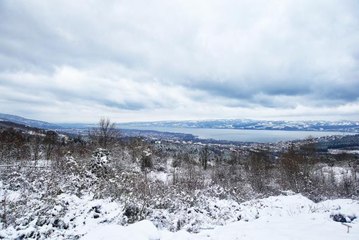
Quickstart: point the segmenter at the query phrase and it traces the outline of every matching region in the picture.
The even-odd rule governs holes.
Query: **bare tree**
[[[94,142],[95,141],[101,148],[103,148],[107,149],[111,144],[113,144],[118,137],[118,131],[115,124],[116,123],[112,123],[109,118],[101,118],[98,123],[98,126],[90,131],[90,136]]]
[[[41,150],[41,143],[42,139],[40,135],[39,134],[35,134],[34,136],[29,139],[29,142],[31,150],[32,160],[34,160],[37,164],[37,160],[40,158]]]
[[[209,157],[210,153],[209,154],[209,149],[208,145],[204,145],[206,146],[201,150],[200,155],[200,161],[202,166],[204,170],[206,170],[208,166]]]
[[[250,153],[248,161],[246,162],[248,171],[248,179],[255,190],[259,192],[263,192],[268,184],[270,179],[269,178],[270,160],[269,151],[266,149],[262,149],[258,151],[253,151]]]
[[[128,145],[128,147],[132,162],[136,162],[137,159],[140,159],[142,153],[145,147],[145,145],[140,137],[132,137],[129,142]]]
[[[298,192],[303,188],[303,180],[304,182],[303,175],[302,166],[305,161],[303,154],[302,155],[294,145],[291,145],[286,152],[283,153],[280,159],[280,167],[282,171],[283,184],[292,189],[293,191]]]
[[[26,140],[28,140],[25,134],[24,134],[20,131],[16,130],[12,128],[8,128],[1,132],[0,133],[0,161],[7,160],[5,161],[14,160],[18,160],[28,158],[30,154],[30,150]]]
[[[54,131],[47,131],[45,137],[43,141],[43,143],[45,146],[45,155],[46,159],[51,159],[56,145],[57,145],[58,138],[58,134]]]

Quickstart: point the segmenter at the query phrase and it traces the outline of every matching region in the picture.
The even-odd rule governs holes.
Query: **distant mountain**
[[[98,124],[96,123],[91,123],[93,124],[89,123],[56,123],[59,125],[63,128],[68,129],[86,129],[98,127]]]
[[[166,128],[201,128],[224,129],[266,130],[306,131],[318,131],[341,132],[359,133],[359,121],[282,121],[252,120],[246,119],[225,119],[221,120],[203,120],[181,121],[169,121],[147,122],[137,122],[121,123],[117,124],[117,128],[136,129],[136,128],[144,130],[148,127],[150,131],[152,127]],[[0,121],[6,121],[24,125],[30,127],[45,129],[56,129],[60,130],[69,129],[86,129],[98,126],[96,124],[74,123],[55,124],[47,122],[25,118],[13,115],[0,113]]]
[[[41,132],[45,130],[34,127],[29,126],[21,124],[8,121],[4,121],[0,120],[0,129],[15,128],[13,129],[21,130],[27,132],[31,131],[34,132]]]
[[[18,124],[24,125],[29,127],[45,129],[61,129],[62,127],[58,125],[42,121],[24,118],[19,116],[1,113],[0,114],[0,121],[5,122],[12,122]]]
[[[171,121],[149,122],[141,122],[125,123],[119,124],[119,127],[129,128],[133,128],[140,127],[138,128],[154,127],[177,128],[203,128],[226,129],[269,130],[276,130],[299,131],[329,131],[348,132],[359,133],[359,121],[337,121],[333,122],[329,121],[276,121],[254,120],[245,120],[233,119],[231,120],[215,120],[193,121]]]

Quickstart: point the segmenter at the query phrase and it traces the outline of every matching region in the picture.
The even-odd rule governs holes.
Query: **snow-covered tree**
[[[116,141],[119,136],[119,133],[116,127],[115,123],[112,123],[109,118],[101,118],[98,123],[98,126],[90,131],[90,137],[94,143],[95,142],[99,147],[106,149],[110,147]]]

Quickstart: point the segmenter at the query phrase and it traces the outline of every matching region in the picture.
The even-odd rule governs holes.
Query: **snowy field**
[[[197,239],[220,240],[238,240],[242,239],[261,240],[267,239],[286,240],[294,240],[298,239],[315,240],[359,239],[358,225],[353,224],[354,227],[347,233],[346,226],[333,222],[328,221],[317,216],[301,216],[299,217],[286,217],[276,218],[271,220],[267,219],[261,219],[251,222],[238,222],[216,228],[212,230],[205,230],[197,234],[192,234],[185,231],[181,231],[173,233],[163,230],[157,230],[155,226],[149,221],[145,220],[126,227],[115,225],[109,225],[101,226],[93,230],[81,239],[90,240],[121,239],[142,240],[193,240]]]
[[[134,201],[132,198],[124,200],[105,198],[99,198],[90,193],[85,193],[78,196],[63,192],[49,199],[44,199],[40,193],[29,192],[25,188],[7,187],[0,180],[0,239],[55,239],[114,240],[118,239],[143,240],[193,240],[197,239],[226,240],[266,240],[270,239],[281,240],[299,239],[316,240],[359,239],[359,200],[344,199],[328,200],[316,203],[301,195],[290,192],[282,192],[283,195],[247,201],[240,203],[232,199],[222,199],[227,195],[219,194],[206,194],[200,191],[195,191],[192,196],[185,195],[167,199],[171,204],[162,207],[161,199],[155,200],[158,204],[148,206],[146,211],[141,218],[146,220],[134,219],[135,224],[128,224],[130,219],[126,212]],[[153,181],[167,182],[169,177],[165,174],[152,174],[147,175],[149,179]],[[344,175],[349,174],[342,168],[328,169],[333,172],[336,181],[340,181]],[[39,166],[45,166],[47,162],[39,162]],[[220,188],[213,187],[212,191],[220,191]],[[29,183],[25,186],[38,186]],[[18,214],[12,214],[15,209]]]
[[[359,239],[359,201],[348,199],[329,200],[316,203],[301,195],[286,193],[285,195],[253,200],[239,204],[235,201],[204,197],[200,205],[195,208],[189,208],[183,209],[179,212],[172,212],[165,209],[159,210],[153,209],[153,213],[145,220],[124,226],[124,207],[123,203],[107,199],[95,199],[89,195],[80,198],[74,195],[62,194],[57,197],[55,206],[47,210],[47,216],[41,216],[34,212],[16,220],[17,226],[4,228],[0,222],[0,239],[57,239],[114,240],[119,239],[142,240],[192,240],[196,239],[229,240],[249,239],[254,240],[271,239],[282,240],[297,239],[316,240]],[[176,223],[185,219],[187,225],[183,225],[180,231],[169,231],[170,222]],[[8,204],[15,203],[19,197],[18,192],[7,191],[6,196]],[[0,191],[0,197],[4,196],[4,192]],[[194,229],[196,231],[189,232],[185,230]]]
[[[146,220],[125,227],[113,224],[104,224],[96,227],[83,237],[84,240],[117,239],[146,240],[192,240],[196,239],[227,240],[239,240],[243,239],[260,240],[269,239],[284,240],[297,239],[316,240],[359,239],[359,228],[358,219],[350,220],[356,217],[359,212],[359,202],[345,199],[324,201],[320,203],[315,203],[300,195],[294,195],[292,196],[285,196],[271,197],[264,199],[251,201],[240,204],[240,220],[226,225],[203,230],[198,233],[189,233],[185,231],[172,232],[157,229],[150,221]],[[349,223],[344,223],[333,221],[334,215],[339,216],[344,216]]]

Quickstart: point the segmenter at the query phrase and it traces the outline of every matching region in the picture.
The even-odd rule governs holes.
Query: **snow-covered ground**
[[[211,185],[204,190],[198,190],[191,192],[179,191],[167,192],[163,195],[133,197],[132,192],[120,195],[116,198],[106,198],[98,194],[98,189],[88,189],[93,183],[83,181],[84,185],[74,186],[85,190],[80,192],[71,189],[69,184],[78,181],[76,175],[69,175],[65,178],[57,178],[55,182],[61,188],[50,191],[52,187],[43,188],[44,183],[50,184],[47,180],[45,172],[41,177],[32,178],[28,176],[24,177],[20,172],[14,171],[11,176],[12,181],[4,182],[0,181],[0,239],[128,239],[132,240],[149,239],[179,239],[221,239],[225,240],[244,239],[304,239],[308,240],[327,239],[359,239],[359,201],[348,199],[329,200],[316,203],[301,195],[282,191],[283,195],[247,201],[240,203],[233,198],[222,188],[216,185]],[[160,187],[172,180],[170,172],[148,172],[147,178],[152,187]],[[343,167],[331,167],[325,166],[320,170],[323,175],[333,176],[336,181],[340,181],[353,173]],[[37,166],[41,168],[49,165],[49,161],[38,161]],[[337,220],[346,221],[345,226]],[[145,188],[139,184],[140,191]]]
[[[331,154],[359,154],[359,150],[353,150],[337,149],[328,149],[328,152]]]
[[[150,221],[146,220],[139,222],[127,227],[116,225],[107,225],[101,226],[93,230],[81,239],[88,240],[127,239],[136,240],[206,240],[244,240],[248,239],[255,240],[265,240],[269,239],[284,240],[297,239],[316,240],[359,239],[359,233],[357,225],[347,233],[347,227],[338,223],[319,218],[307,216],[301,216],[299,217],[288,217],[276,218],[271,220],[265,219],[261,219],[251,222],[238,222],[216,228],[212,230],[205,230],[197,234],[192,234],[185,231],[180,231],[175,233],[164,230],[158,230]]]
[[[171,232],[165,229],[157,229],[153,223],[147,220],[142,221],[128,226],[123,226],[115,224],[99,224],[88,232],[82,239],[86,240],[117,239],[146,240],[191,240],[197,239],[228,240],[250,239],[255,240],[267,239],[286,240],[291,239],[322,240],[353,239],[359,239],[359,219],[349,220],[359,215],[359,202],[347,199],[331,200],[315,203],[300,195],[293,195],[291,196],[284,196],[270,197],[265,199],[248,201],[239,205],[238,221],[222,226],[218,226],[208,229],[204,229],[197,233],[190,233],[183,230],[176,232]],[[350,223],[343,224],[332,219],[335,214],[340,214],[346,217]]]
[[[314,173],[318,174],[322,173],[326,180],[328,180],[332,177],[335,183],[337,183],[337,184],[342,182],[346,179],[354,177],[354,174],[356,174],[355,178],[359,178],[359,173],[356,173],[352,171],[352,169],[344,167],[338,167],[334,166],[334,167],[325,166],[323,167]]]
[[[239,204],[233,200],[223,199],[201,195],[194,206],[189,207],[183,206],[175,210],[167,209],[154,209],[146,215],[146,220],[127,225],[126,216],[124,212],[129,203],[125,203],[110,199],[95,199],[92,195],[77,196],[63,193],[57,196],[52,206],[44,207],[43,212],[38,204],[32,203],[37,209],[29,210],[16,220],[17,225],[5,227],[4,223],[0,223],[0,239],[75,239],[94,240],[119,239],[142,240],[192,240],[196,239],[229,240],[252,239],[252,240],[271,239],[281,240],[296,239],[316,240],[359,239],[359,212],[359,201],[348,199],[329,200],[316,203],[299,194],[284,193],[283,195],[248,201]],[[19,192],[1,189],[0,194],[1,201],[5,196],[7,205],[15,205],[21,198]],[[347,221],[345,226],[337,220]],[[179,231],[174,231],[177,224]]]

